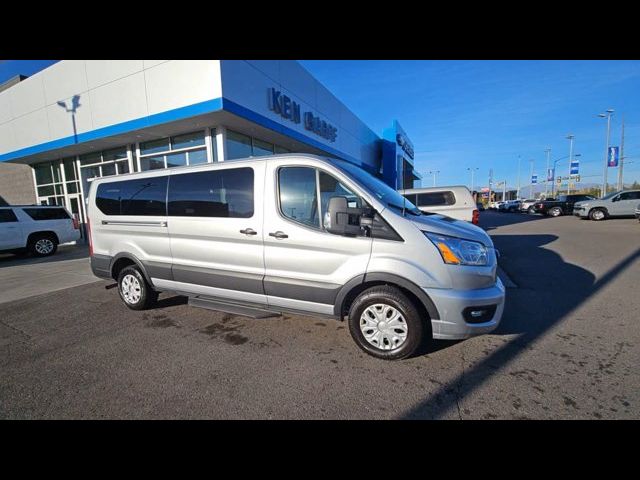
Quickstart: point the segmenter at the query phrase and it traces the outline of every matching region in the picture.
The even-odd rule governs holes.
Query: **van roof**
[[[333,163],[346,162],[345,160],[312,154],[304,153],[288,153],[286,154],[278,154],[229,160],[223,162],[205,163],[168,168],[141,171],[103,177],[98,177],[92,180],[91,183],[95,180],[97,182],[108,181],[118,181],[130,178],[161,175],[165,175],[171,172],[180,172],[186,170],[197,170],[203,167],[216,168],[222,168],[228,165],[244,165],[266,161],[272,159],[295,157],[293,158],[305,158]]]
[[[425,193],[444,190],[464,189],[465,190],[470,191],[468,187],[464,185],[455,185],[451,186],[429,187],[415,188],[399,190],[397,191],[402,194],[407,193],[407,194],[416,193]]]

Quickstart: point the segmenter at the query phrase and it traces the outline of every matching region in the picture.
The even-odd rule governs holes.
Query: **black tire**
[[[606,219],[607,217],[607,212],[605,209],[601,208],[593,208],[589,213],[589,218],[593,221],[601,221]]]
[[[158,298],[158,293],[152,289],[142,274],[137,266],[131,265],[122,269],[119,274],[117,279],[119,295],[125,305],[132,310],[141,310],[148,309],[156,303]],[[128,290],[122,285],[126,277],[128,285],[136,286],[140,288],[135,288],[135,292],[124,293],[124,290]],[[136,282],[131,277],[135,278]]]
[[[563,215],[563,212],[561,208],[559,207],[554,207],[549,210],[548,215],[554,217],[558,217]]]
[[[30,237],[27,249],[33,256],[42,257],[50,256],[56,253],[58,245],[58,241],[54,234],[47,233],[43,233],[39,234],[35,234]]]
[[[428,320],[421,318],[419,309],[398,289],[387,285],[372,287],[362,292],[354,301],[350,307],[348,321],[351,335],[357,345],[368,354],[380,359],[391,360],[404,359],[414,354],[422,344],[425,339],[425,332],[431,332],[425,325]],[[361,318],[369,307],[373,308],[377,304],[389,306],[398,311],[404,320],[406,338],[398,347],[387,350],[375,346],[366,339],[361,329]]]

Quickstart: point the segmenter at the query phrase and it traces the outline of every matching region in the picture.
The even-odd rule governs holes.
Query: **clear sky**
[[[530,159],[534,160],[534,172],[543,180],[546,166],[545,148],[550,147],[552,160],[569,155],[569,141],[565,138],[568,133],[575,134],[574,153],[581,153],[581,174],[584,182],[601,183],[606,135],[606,120],[596,116],[610,107],[616,110],[612,118],[611,145],[619,145],[621,114],[625,115],[625,183],[640,179],[640,61],[346,61],[314,60],[301,62],[307,69],[380,136],[393,119],[398,120],[414,143],[417,169],[425,175],[423,185],[431,185],[430,170],[439,170],[438,184],[470,184],[469,168],[478,168],[475,186],[486,185],[489,169],[493,167],[495,180],[507,179],[509,187],[516,186],[519,154],[521,158],[521,185],[529,184]],[[19,73],[30,75],[55,62],[48,60],[0,61],[0,83]],[[568,175],[568,159],[558,161],[558,173]],[[609,182],[617,178],[617,168],[608,168]]]
[[[608,108],[615,109],[611,129],[611,145],[619,145],[621,113],[625,115],[625,155],[630,163],[625,166],[625,183],[640,179],[640,61],[317,61],[300,62],[319,80],[379,135],[396,118],[414,143],[417,169],[424,174],[423,186],[430,186],[433,178],[425,172],[439,169],[438,184],[470,184],[469,168],[478,167],[476,186],[488,184],[489,167],[494,169],[494,178],[507,180],[509,186],[517,186],[518,154],[521,158],[521,184],[529,184],[530,159],[534,159],[534,172],[543,180],[546,167],[545,148],[551,147],[551,161],[569,154],[568,133],[575,135],[574,153],[580,153],[580,172],[584,182],[601,183],[606,139],[606,120],[596,116]],[[568,176],[568,158],[558,162],[558,172]],[[617,168],[608,168],[609,183],[617,177]]]

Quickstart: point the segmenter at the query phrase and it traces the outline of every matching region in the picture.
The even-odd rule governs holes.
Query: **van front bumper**
[[[494,286],[484,289],[464,290],[424,288],[425,293],[431,298],[439,313],[440,319],[431,321],[434,339],[451,340],[465,339],[474,336],[489,333],[499,326],[504,309],[505,299],[505,287],[499,277]],[[495,305],[495,311],[491,318],[481,323],[471,323],[465,320],[465,309],[480,310],[484,307],[490,308]]]

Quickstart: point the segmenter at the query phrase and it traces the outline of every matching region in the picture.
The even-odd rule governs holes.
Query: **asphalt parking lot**
[[[640,225],[633,219],[592,222],[570,217],[549,218],[483,211],[481,221],[502,254],[500,264],[516,286],[507,290],[507,302],[502,324],[494,333],[460,342],[436,342],[426,347],[422,354],[406,361],[386,362],[364,355],[352,341],[345,323],[309,317],[287,316],[257,320],[189,307],[184,298],[163,294],[158,308],[140,313],[123,306],[115,290],[105,290],[106,281],[87,282],[43,294],[24,293],[23,298],[0,302],[0,418],[59,418],[371,419],[632,419],[640,415],[640,326],[640,294]],[[0,258],[0,281],[6,290],[3,266]],[[80,254],[78,269],[87,267]]]

